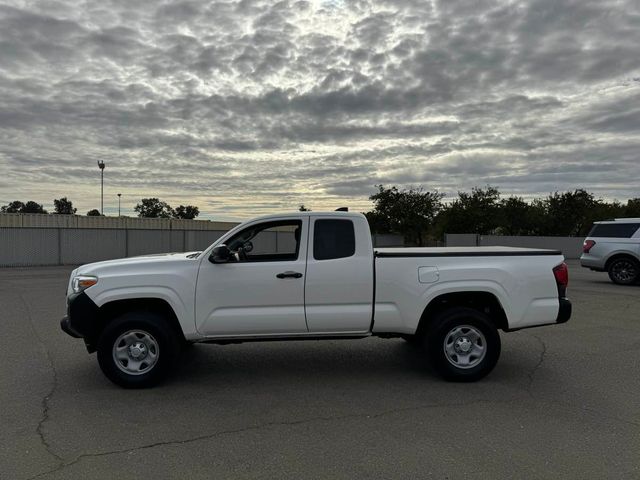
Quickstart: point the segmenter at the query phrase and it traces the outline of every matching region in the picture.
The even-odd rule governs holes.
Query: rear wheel
[[[612,282],[622,285],[632,285],[640,279],[640,265],[635,259],[628,257],[621,257],[611,261],[608,267],[608,273]]]
[[[118,317],[108,324],[102,333],[98,342],[97,355],[100,367],[104,374],[114,383],[125,388],[146,388],[156,385],[166,377],[175,357],[179,350],[179,343],[173,330],[161,315],[148,312],[131,312]]]
[[[434,318],[426,332],[424,340],[431,363],[437,372],[444,378],[451,381],[468,382],[479,380],[489,374],[495,366],[500,355],[501,347],[499,332],[489,317],[483,313],[473,309],[462,307],[454,307],[440,313]]]

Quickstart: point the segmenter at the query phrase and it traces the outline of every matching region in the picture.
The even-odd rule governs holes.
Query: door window
[[[243,229],[225,242],[227,246],[235,256],[236,261],[241,262],[293,261],[297,260],[299,252],[302,224],[301,220],[283,220],[256,224]]]

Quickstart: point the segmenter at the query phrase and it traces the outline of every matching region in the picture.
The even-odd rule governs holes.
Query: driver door
[[[223,263],[213,263],[207,258],[202,258],[196,289],[196,325],[199,332],[207,336],[240,336],[307,333],[304,304],[304,286],[306,271],[308,217],[297,218],[257,222],[249,225],[225,241],[234,255],[231,262]]]

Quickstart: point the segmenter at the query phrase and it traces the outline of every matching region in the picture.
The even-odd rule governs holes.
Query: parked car
[[[255,219],[235,227],[203,252],[148,256],[100,262],[81,266],[72,272],[67,291],[67,315],[61,321],[62,329],[72,336],[83,338],[89,352],[97,352],[98,362],[106,377],[124,387],[148,387],[162,380],[182,345],[196,342],[222,344],[264,340],[347,339],[371,337],[401,337],[424,348],[436,370],[449,381],[475,381],[492,371],[502,350],[499,329],[507,332],[525,328],[567,322],[571,313],[571,304],[566,297],[568,271],[559,251],[501,247],[441,248],[373,248],[369,226],[363,214],[343,212],[299,212]]]
[[[610,278],[614,283],[624,285],[634,284],[640,280],[640,218],[621,218],[617,219],[595,222],[583,244],[583,253],[580,258],[581,266],[596,271],[608,272]]]

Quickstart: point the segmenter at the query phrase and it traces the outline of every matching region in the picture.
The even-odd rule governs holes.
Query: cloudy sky
[[[585,188],[607,199],[640,197],[640,1],[543,0],[526,2],[413,0],[221,1],[44,0],[0,2],[0,202],[33,199],[51,208],[53,198],[68,196],[82,213],[99,206],[99,160],[105,161],[105,212],[117,211],[117,192],[122,193],[125,213],[142,197],[156,196],[173,204],[195,204],[210,218],[238,218],[295,208],[301,202],[315,210],[346,206],[364,210],[376,183],[434,188],[450,196],[475,185],[496,184],[502,192],[532,198],[557,190]]]

